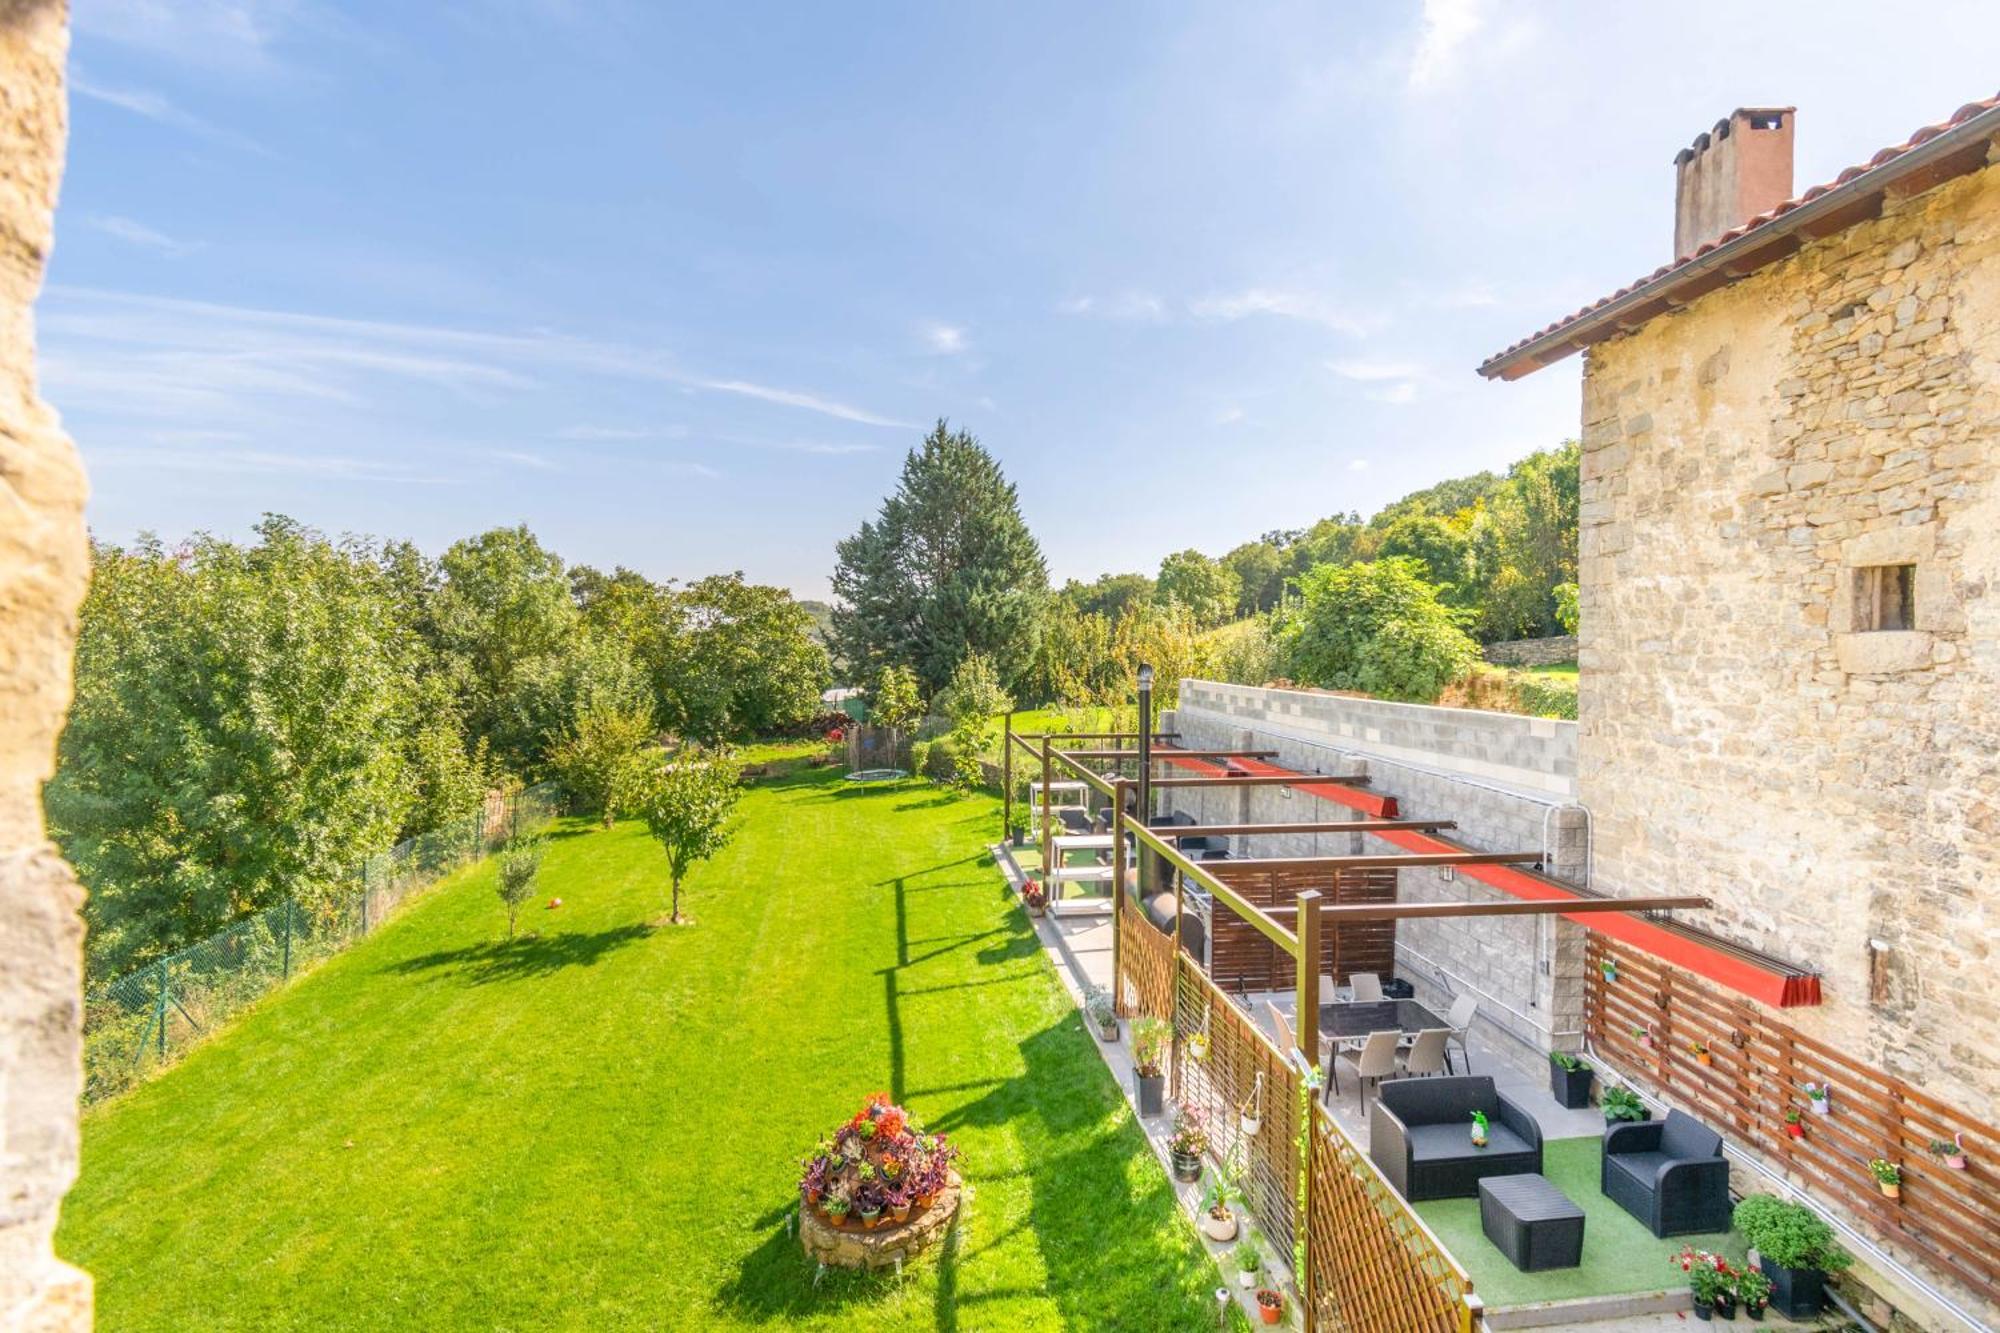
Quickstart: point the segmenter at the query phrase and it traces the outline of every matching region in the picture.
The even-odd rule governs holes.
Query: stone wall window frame
[[[1853,599],[1853,633],[1911,632],[1918,629],[1916,601],[1916,566],[1913,562],[1855,567],[1850,571]]]

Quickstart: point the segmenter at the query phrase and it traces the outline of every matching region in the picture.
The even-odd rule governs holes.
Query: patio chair
[[[1370,1116],[1370,1157],[1407,1201],[1477,1197],[1480,1179],[1489,1176],[1540,1174],[1543,1168],[1543,1133],[1533,1116],[1498,1091],[1491,1076],[1460,1076],[1392,1081],[1380,1087]],[[1488,1117],[1488,1144],[1474,1148],[1469,1137],[1474,1110]]]
[[[1447,1069],[1447,1040],[1450,1034],[1448,1028],[1425,1029],[1417,1034],[1405,1057],[1402,1072],[1408,1075],[1421,1075],[1426,1076],[1445,1073]]]
[[[1350,975],[1350,983],[1353,1002],[1378,1002],[1384,998],[1378,973],[1357,972]]]
[[[1339,1045],[1332,1047],[1327,1054],[1328,1091],[1322,1095],[1330,1106],[1332,1096],[1338,1094],[1338,1063],[1344,1059],[1353,1064],[1359,1087],[1359,1097],[1365,1109],[1369,1083],[1379,1084],[1397,1072],[1397,1054],[1401,1033],[1397,1028],[1371,1033],[1357,1054]]]
[[[1296,1048],[1296,1041],[1290,1023],[1281,1009],[1273,1002],[1266,1001],[1274,1026],[1277,1042],[1282,1053],[1288,1054]]]
[[[1671,1110],[1664,1121],[1625,1122],[1608,1127],[1603,1138],[1600,1187],[1603,1193],[1648,1227],[1656,1237],[1728,1230],[1730,1225],[1729,1170],[1721,1136],[1694,1118],[1678,1110]]]
[[[1454,1042],[1459,1046],[1465,1067],[1464,1073],[1470,1074],[1469,1035],[1470,1027],[1476,1015],[1478,1006],[1476,997],[1469,992],[1456,997],[1447,1016],[1450,1043]],[[1449,1047],[1446,1055],[1447,1071],[1451,1071]]]

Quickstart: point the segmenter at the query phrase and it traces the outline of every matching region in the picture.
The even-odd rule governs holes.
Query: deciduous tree
[[[670,922],[681,924],[679,907],[683,882],[690,869],[725,848],[734,836],[733,816],[741,791],[738,766],[725,752],[689,747],[663,767],[653,770],[642,788],[638,804],[652,837],[659,843],[668,860],[671,879]]]

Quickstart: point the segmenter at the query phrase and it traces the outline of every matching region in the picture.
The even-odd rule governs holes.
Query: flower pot
[[[1203,1215],[1201,1226],[1204,1232],[1210,1239],[1219,1242],[1228,1242],[1234,1240],[1238,1232],[1239,1224],[1233,1213],[1226,1213],[1219,1218],[1211,1212]]]
[[[1238,1276],[1239,1286],[1246,1290],[1255,1288],[1261,1275],[1258,1270],[1242,1270]]]
[[[1894,1200],[1900,1200],[1900,1183],[1877,1182],[1883,1195],[1887,1198]]]
[[[1185,1183],[1194,1183],[1199,1181],[1202,1173],[1202,1163],[1199,1155],[1173,1150],[1170,1153],[1174,1178]]]
[[[881,1217],[879,1211],[864,1211],[860,1213],[861,1222],[865,1229],[870,1230],[876,1229],[880,1223]]]
[[[1802,1123],[1785,1122],[1784,1127],[1785,1131],[1790,1138],[1802,1140],[1805,1138],[1805,1130]]]
[[[1762,1303],[1753,1305],[1747,1305],[1743,1307],[1747,1320],[1754,1322],[1762,1322],[1765,1317],[1767,1307]]]
[[[1258,1132],[1261,1126],[1261,1118],[1256,1116],[1245,1115],[1240,1117],[1241,1133],[1247,1137],[1254,1137]]]
[[[1733,1321],[1737,1311],[1737,1305],[1734,1295],[1728,1292],[1717,1293],[1713,1303],[1714,1313],[1717,1318],[1726,1321]]]
[[[906,1222],[912,1213],[912,1204],[906,1203],[896,1206],[890,1210],[890,1215],[896,1223]]]
[[[1098,1034],[1101,1040],[1107,1042],[1115,1042],[1119,1036],[1119,1028],[1118,1021],[1114,1018],[1100,1024]]]
[[[1025,830],[1016,830],[1012,836],[1012,846],[1017,849],[1025,849],[1028,845],[1028,840]]]
[[[1696,1319],[1704,1321],[1712,1320],[1713,1306],[1709,1301],[1699,1297],[1693,1297],[1692,1311]]]
[[[1696,1055],[1697,1063],[1703,1066],[1712,1066],[1712,1055],[1707,1052],[1701,1052]]]
[[[1569,1109],[1583,1108],[1589,1104],[1589,1095],[1593,1074],[1590,1069],[1565,1070],[1551,1061],[1550,1066],[1550,1086],[1552,1094],[1560,1105]]]
[[[1812,1113],[1821,1116],[1830,1116],[1830,1098],[1809,1099],[1809,1107]]]
[[[1824,1274],[1817,1269],[1782,1267],[1765,1258],[1760,1258],[1760,1270],[1774,1284],[1769,1305],[1787,1318],[1794,1320],[1809,1320],[1817,1317],[1825,1306]]]
[[[1165,1073],[1154,1075],[1139,1074],[1135,1072],[1134,1080],[1140,1115],[1145,1116],[1156,1116],[1162,1113],[1164,1106]]]
[[[1283,1300],[1274,1292],[1260,1291],[1257,1303],[1258,1314],[1262,1323],[1268,1325],[1276,1325],[1281,1322],[1283,1315]],[[1268,1294],[1275,1298],[1268,1304],[1264,1297]]]
[[[1958,1170],[1966,1170],[1968,1165],[1966,1156],[1961,1152],[1943,1157],[1943,1164],[1948,1168]]]
[[[915,1209],[919,1212],[926,1211],[936,1202],[937,1196],[936,1191],[920,1195],[915,1201]]]

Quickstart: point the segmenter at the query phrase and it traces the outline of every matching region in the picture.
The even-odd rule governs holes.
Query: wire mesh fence
[[[404,901],[452,871],[481,858],[518,831],[534,827],[559,813],[557,784],[547,783],[489,802],[479,814],[405,841],[361,863],[351,872],[348,888],[312,905],[288,899],[235,922],[213,936],[90,991],[84,999],[84,1101],[91,1102],[129,1087],[260,997],[377,928]]]

